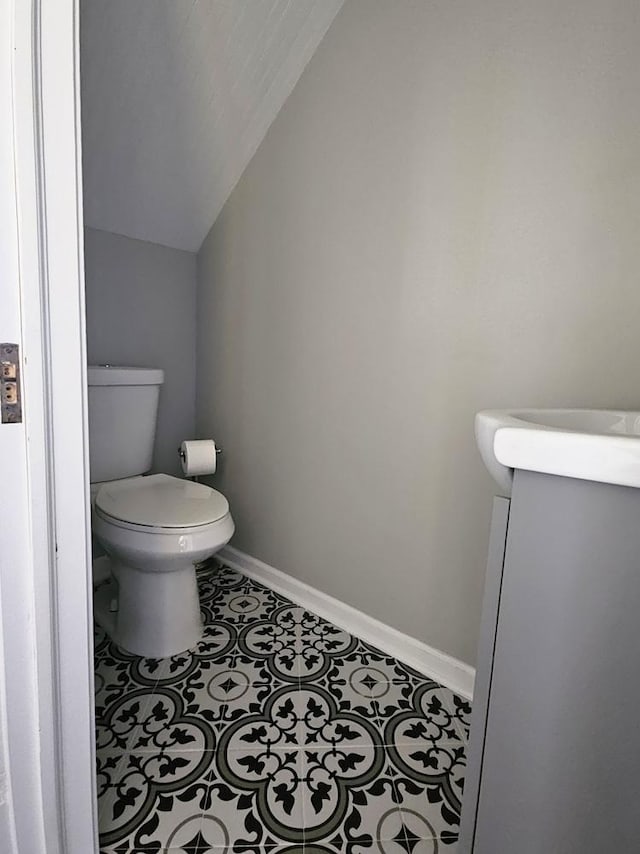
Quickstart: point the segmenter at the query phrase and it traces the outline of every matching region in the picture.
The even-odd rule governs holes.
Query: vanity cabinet
[[[640,489],[520,470],[515,471],[511,500],[495,498],[478,661],[459,854],[623,854],[640,851]]]

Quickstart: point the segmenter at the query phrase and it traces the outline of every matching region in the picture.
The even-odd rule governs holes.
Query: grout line
[[[152,748],[139,748],[125,751],[124,756],[137,755],[157,755],[184,754],[197,753],[218,755],[219,748],[206,749],[182,747]],[[308,750],[319,751],[329,751],[340,748],[327,740],[306,745],[296,744],[271,745],[269,749],[277,753],[292,752],[299,752]],[[363,743],[355,741],[348,746],[358,749],[372,746],[384,748],[398,746],[412,746],[410,742],[398,741],[394,742],[378,741]],[[442,748],[453,747],[458,748],[465,745],[459,740],[453,739],[435,739],[432,747]],[[266,751],[265,745],[257,746],[227,747],[227,751],[233,753],[245,752],[254,753]]]

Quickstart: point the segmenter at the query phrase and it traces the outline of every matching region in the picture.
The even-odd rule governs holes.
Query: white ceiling
[[[196,252],[233,188],[341,6],[344,0],[81,0],[81,64],[85,221],[89,226]]]

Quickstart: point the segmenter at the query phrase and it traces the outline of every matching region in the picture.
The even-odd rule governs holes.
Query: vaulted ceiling
[[[296,83],[344,0],[81,0],[81,69],[85,222],[89,226],[196,252],[233,188]]]

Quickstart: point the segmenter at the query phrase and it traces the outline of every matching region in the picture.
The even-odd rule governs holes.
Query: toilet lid
[[[144,526],[174,528],[196,527],[217,521],[229,512],[228,502],[222,494],[205,485],[163,474],[156,474],[105,484],[101,487],[96,497],[96,507],[107,515],[125,522]]]

